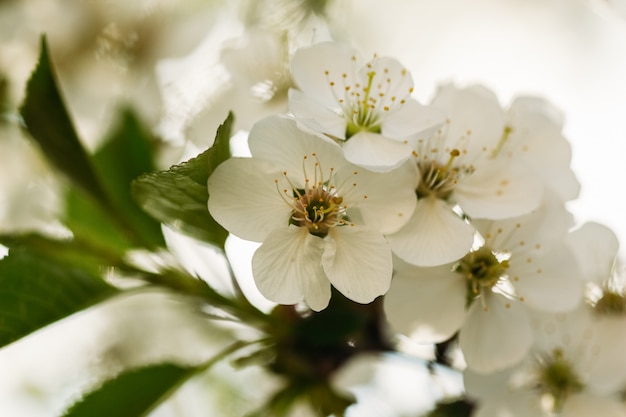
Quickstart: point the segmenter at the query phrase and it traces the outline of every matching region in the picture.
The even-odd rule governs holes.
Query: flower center
[[[455,272],[464,276],[467,280],[467,307],[471,304],[482,291],[492,289],[505,274],[508,267],[508,261],[504,260],[500,261],[492,251],[488,248],[483,246],[477,250],[469,253],[460,260],[455,268]]]
[[[353,93],[353,97],[352,106],[345,106],[343,110],[347,120],[346,135],[346,139],[361,131],[367,131],[375,133],[381,133],[381,128],[378,122],[378,116],[375,111],[376,107],[376,99],[370,96],[373,80],[376,74],[373,70],[367,74],[368,78],[367,85],[363,89],[363,95],[359,92]]]
[[[382,130],[381,125],[386,113],[405,104],[408,98],[413,91],[413,87],[409,86],[406,90],[408,73],[404,68],[398,68],[393,63],[388,67],[378,61],[376,55],[373,60],[366,64],[366,79],[363,79],[356,67],[357,58],[352,56],[352,77],[345,73],[333,73],[328,69],[324,71],[325,76],[332,93],[339,106],[340,114],[346,121],[345,141],[359,132],[365,131],[379,134]]]
[[[306,167],[308,156],[303,156],[304,188],[297,188],[287,176],[287,172],[283,172],[283,176],[292,190],[286,188],[278,191],[292,210],[289,224],[307,228],[309,233],[322,238],[326,236],[330,228],[340,225],[348,224],[349,220],[346,214],[347,205],[343,204],[343,198],[338,195],[337,187],[334,183],[334,168],[330,167],[328,179],[324,179],[324,173],[315,153],[311,154],[315,162],[313,166],[314,174],[311,179],[308,175]],[[275,182],[278,190],[278,178]],[[359,174],[354,171],[354,175]]]
[[[457,183],[460,175],[467,172],[461,172],[461,170],[453,165],[454,161],[460,154],[459,149],[454,149],[449,153],[450,157],[445,165],[432,161],[422,161],[418,162],[418,167],[420,174],[420,182],[416,191],[418,199],[431,196],[444,200],[448,199]]]
[[[307,227],[310,233],[317,236],[322,237],[326,236],[330,228],[345,222],[345,206],[341,205],[343,200],[342,197],[336,196],[326,188],[327,186],[323,184],[318,184],[317,186],[306,189],[294,190],[294,209],[289,223],[302,227]]]
[[[551,354],[543,357],[538,360],[538,388],[542,393],[550,396],[553,403],[552,407],[554,412],[558,412],[562,407],[567,397],[571,394],[582,390],[584,386],[571,363],[565,358],[562,349],[556,348]]]
[[[610,315],[621,316],[626,315],[626,297],[621,294],[607,290],[606,289],[602,296],[597,302],[594,307],[594,310],[598,313],[604,315]]]

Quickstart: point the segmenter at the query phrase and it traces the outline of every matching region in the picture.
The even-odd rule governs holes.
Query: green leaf
[[[189,367],[168,363],[157,364],[125,372],[88,394],[69,408],[62,417],[140,417],[145,416],[155,408],[186,381],[197,373],[205,371],[234,352],[255,342],[247,342],[239,340],[233,343],[207,361],[196,366]]]
[[[129,109],[124,109],[120,114],[120,122],[105,141],[103,147],[99,149],[94,156],[94,161],[100,179],[118,212],[124,214],[124,221],[119,223],[128,227],[124,234],[133,236],[133,240],[147,247],[156,247],[165,245],[161,230],[161,225],[140,208],[131,195],[131,182],[136,178],[141,175],[155,170],[152,147],[155,140],[143,127],[134,112]]]
[[[97,303],[120,292],[108,284],[98,276],[85,270],[46,258],[40,254],[35,254],[20,250],[10,250],[9,255],[0,260],[0,347],[10,343],[43,327]]]
[[[213,144],[207,153],[208,163],[208,169],[205,182],[215,169],[223,162],[231,157],[230,144],[230,140],[232,133],[232,128],[234,121],[234,116],[232,112],[229,112],[226,119],[218,128],[215,139]],[[204,175],[202,175],[198,180],[204,179]]]
[[[68,189],[65,198],[65,211],[63,219],[64,224],[71,230],[74,236],[81,240],[99,245],[120,254],[134,246],[127,235],[122,232],[117,222],[111,218],[111,213],[76,189]]]
[[[157,406],[164,399],[197,371],[197,368],[185,367],[168,363],[163,363],[129,371],[105,383],[98,389],[88,394],[64,413],[62,417],[138,417],[145,416]]]
[[[154,170],[151,145],[154,139],[143,129],[135,114],[128,108],[120,112],[120,120],[93,158],[94,164],[105,190],[108,201],[107,205],[100,204],[73,189],[68,190],[66,197],[66,208],[64,222],[80,240],[107,247],[111,250],[122,251],[139,246],[151,248],[165,245],[160,224],[142,210],[137,204],[131,194],[131,183],[137,176]]]
[[[222,162],[230,157],[229,143],[233,121],[232,112],[217,131],[215,142],[211,148],[192,159],[179,165],[175,165],[168,170],[146,174],[136,179],[132,185],[133,196],[143,209],[158,220],[187,235],[223,248],[228,232],[219,225],[210,215],[207,207],[208,197],[207,181],[214,169]]]
[[[9,94],[8,89],[9,91],[9,84],[7,79],[4,75],[0,73],[0,123],[3,123],[6,116],[5,113],[9,111],[10,107]]]
[[[41,41],[41,49],[38,63],[27,84],[26,91],[26,98],[20,109],[26,128],[32,137],[39,145],[49,160],[62,172],[84,191],[98,201],[106,203],[107,199],[93,167],[88,154],[83,147],[75,130],[60,93],[49,55],[46,39],[43,35]]]
[[[142,174],[154,170],[149,136],[131,111],[122,112],[122,121],[97,154],[92,157],[83,147],[64,103],[49,55],[46,38],[42,36],[39,62],[26,86],[26,98],[20,110],[28,132],[39,145],[50,162],[69,178],[86,196],[79,195],[73,190],[69,191],[67,205],[67,225],[76,233],[80,233],[85,238],[92,236],[109,244],[114,247],[126,249],[134,246],[155,247],[165,245],[159,224],[143,213],[131,197],[130,184],[133,179]]]

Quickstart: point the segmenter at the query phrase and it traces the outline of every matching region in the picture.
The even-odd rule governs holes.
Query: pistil
[[[486,290],[489,290],[495,286],[506,273],[508,266],[508,260],[499,261],[495,254],[488,248],[483,246],[477,250],[469,253],[461,259],[455,269],[456,272],[464,276],[467,281],[467,304],[468,306],[480,295]]]
[[[441,165],[434,161],[426,162],[418,162],[418,166],[421,176],[421,180],[416,191],[418,198],[423,198],[429,196],[434,196],[437,198],[445,200],[449,197],[454,187],[457,183],[457,179],[459,175],[459,169],[454,166],[455,159],[459,157],[460,153],[459,149],[453,149],[449,154],[449,158],[445,165]]]
[[[289,223],[299,227],[306,227],[309,233],[322,238],[326,236],[330,228],[347,223],[346,211],[347,207],[343,202],[343,198],[337,194],[337,187],[333,184],[334,176],[334,168],[330,167],[328,179],[325,179],[321,165],[314,152],[310,155],[315,158],[313,178],[309,178],[306,167],[308,156],[303,157],[302,169],[304,174],[304,188],[297,188],[288,176],[287,172],[283,172],[283,176],[291,189],[280,190],[278,186],[279,180],[275,180],[276,187],[284,201],[288,204],[292,211]]]

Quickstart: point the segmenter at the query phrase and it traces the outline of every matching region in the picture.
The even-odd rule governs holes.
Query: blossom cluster
[[[626,275],[616,234],[603,225],[578,218],[619,217],[616,191],[604,192],[606,185],[619,180],[620,130],[610,127],[623,107],[625,60],[615,53],[626,40],[616,0],[569,2],[482,1],[479,6],[457,2],[290,0],[79,2],[0,2],[0,37],[0,165],[0,339],[0,416],[186,415],[317,417],[626,417]],[[539,92],[568,111],[568,125],[557,107],[539,96],[510,96],[510,87]],[[596,156],[610,169],[588,169]],[[576,160],[564,135],[575,140]],[[584,173],[571,170],[581,161]]]
[[[289,114],[272,115],[253,124],[248,141],[251,157],[233,157],[220,164],[208,180],[209,212],[227,231],[243,239],[260,243],[251,261],[256,286],[266,298],[282,305],[303,303],[316,313],[328,307],[332,286],[351,301],[366,304],[383,295],[385,315],[391,329],[419,343],[442,343],[456,338],[464,358],[467,393],[479,401],[475,416],[520,415],[593,415],[580,410],[603,410],[603,416],[626,415],[618,396],[626,387],[626,369],[615,370],[626,347],[625,304],[622,286],[615,284],[617,241],[608,229],[592,223],[578,229],[565,204],[578,196],[579,185],[570,166],[570,147],[562,133],[563,121],[558,111],[547,101],[536,97],[520,97],[503,107],[494,93],[483,86],[441,85],[428,105],[413,99],[413,76],[397,59],[386,57],[362,58],[354,48],[334,42],[322,42],[296,50],[289,66],[294,86],[288,92]],[[611,346],[602,337],[609,333],[621,334]]]

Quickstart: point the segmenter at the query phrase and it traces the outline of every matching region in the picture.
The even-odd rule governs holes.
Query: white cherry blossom
[[[593,416],[621,417],[626,416],[626,410],[619,400],[619,392],[622,386],[619,382],[612,384],[607,383],[615,372],[607,363],[618,364],[622,359],[605,355],[606,339],[598,330],[588,308],[584,305],[572,312],[564,314],[533,313],[532,318],[535,340],[533,347],[526,358],[516,366],[494,374],[479,374],[468,368],[464,373],[465,386],[468,394],[479,402],[473,417],[526,416],[588,417]]]
[[[291,65],[292,75],[299,90],[293,89],[289,91],[289,109],[301,125],[311,130],[332,138],[342,145],[346,158],[352,163],[377,171],[386,171],[394,168],[410,157],[414,140],[428,136],[443,123],[444,117],[440,112],[420,104],[411,97],[413,82],[411,75],[397,60],[387,57],[377,57],[365,63],[353,48],[339,43],[325,42],[295,51]]]
[[[473,219],[490,219],[497,220],[524,215],[537,207],[541,200],[543,187],[540,180],[524,163],[499,156],[497,150],[502,137],[507,134],[506,114],[491,91],[479,86],[463,89],[448,85],[440,88],[432,104],[447,113],[448,122],[430,137],[418,140],[413,159],[419,171],[419,184],[416,190],[418,202],[412,217],[404,228],[389,237],[394,253],[407,262],[420,266],[436,266],[459,259],[469,251],[474,241],[474,227],[464,220],[463,215]]]
[[[391,250],[383,234],[394,232],[403,225],[416,205],[413,194],[414,168],[409,164],[388,174],[377,174],[358,167],[345,161],[339,146],[300,130],[292,119],[276,116],[259,121],[250,132],[249,143],[253,158],[231,158],[220,165],[209,179],[209,209],[213,217],[230,232],[241,238],[262,243],[252,259],[253,274],[259,290],[270,300],[284,304],[293,304],[303,300],[314,310],[324,309],[330,301],[330,283],[348,298],[360,303],[368,303],[388,290],[392,272]]]
[[[604,225],[589,221],[568,235],[568,244],[572,247],[583,278],[587,286],[586,300],[593,310],[596,321],[595,326],[595,331],[603,335],[605,342],[603,348],[606,357],[613,357],[612,361],[604,362],[608,367],[603,378],[605,384],[618,381],[626,388],[626,361],[622,360],[626,349],[626,271],[618,256],[619,242],[614,232]]]
[[[625,288],[623,277],[620,277],[618,269],[619,265],[617,257],[619,245],[617,237],[613,231],[604,225],[593,222],[587,222],[568,235],[568,243],[574,252],[584,280],[590,284],[594,293],[589,295],[595,298],[591,300],[594,304],[598,302],[597,296],[601,297],[603,293],[613,293],[617,295]]]
[[[529,313],[530,309],[555,312],[572,310],[580,303],[583,291],[574,257],[564,241],[571,219],[560,201],[556,198],[545,202],[533,213],[513,219],[483,222],[478,227],[484,242],[458,261],[437,267],[417,267],[404,262],[396,262],[396,272],[390,289],[385,297],[384,306],[387,318],[394,329],[422,343],[436,343],[445,341],[458,331],[460,346],[468,366],[478,372],[494,372],[513,365],[525,356],[533,341]]]

